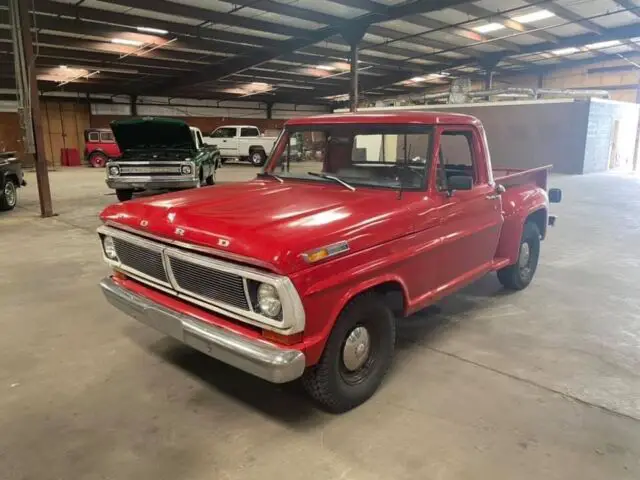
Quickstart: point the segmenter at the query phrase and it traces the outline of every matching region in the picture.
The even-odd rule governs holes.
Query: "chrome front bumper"
[[[129,177],[107,177],[106,182],[107,186],[112,189],[147,189],[151,190],[160,189],[180,189],[193,188],[197,186],[199,182],[198,177],[158,176],[133,176]]]
[[[301,351],[278,347],[265,341],[248,338],[224,328],[202,322],[179,312],[165,307],[118,285],[110,278],[106,278],[101,281],[100,285],[105,296],[112,305],[141,322],[190,346],[218,360],[273,383],[286,383],[301,376],[305,368],[305,356]]]

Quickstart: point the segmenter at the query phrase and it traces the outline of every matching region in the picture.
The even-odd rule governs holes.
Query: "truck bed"
[[[497,168],[493,169],[493,174],[495,183],[503,185],[506,189],[525,184],[531,183],[535,184],[541,188],[547,191],[548,181],[548,175],[553,165],[546,165],[544,166],[525,170],[519,169]]]

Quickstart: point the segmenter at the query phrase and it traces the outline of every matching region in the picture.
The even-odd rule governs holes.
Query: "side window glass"
[[[204,143],[201,132],[199,131],[196,132],[197,144],[197,148],[200,149],[203,145]]]
[[[88,140],[91,142],[99,142],[100,140],[100,133],[98,132],[89,132],[88,136]]]
[[[450,176],[470,176],[473,180],[474,185],[478,183],[478,179],[473,156],[473,134],[469,131],[461,131],[449,130],[443,132],[440,139],[440,147],[437,160],[436,181],[438,190],[443,191],[447,189],[447,181]]]
[[[255,137],[259,136],[259,132],[257,129],[253,128],[242,128],[241,131],[241,137]]]
[[[100,134],[100,138],[101,142],[110,143],[114,142],[114,137],[112,132],[101,132]]]

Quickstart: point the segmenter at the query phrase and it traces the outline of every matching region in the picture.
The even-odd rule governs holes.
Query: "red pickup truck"
[[[494,270],[505,288],[521,290],[531,282],[537,267],[541,242],[555,217],[548,215],[549,200],[560,201],[560,190],[547,191],[548,166],[525,171],[492,172],[485,133],[480,122],[471,116],[405,111],[397,114],[346,114],[293,119],[286,124],[262,173],[254,180],[135,200],[106,207],[101,215],[104,225],[98,229],[105,259],[114,272],[100,284],[109,302],[138,320],[232,366],[279,384],[301,378],[309,393],[328,410],[341,413],[362,403],[375,392],[392,362],[397,318],[409,316]],[[290,162],[292,143],[314,144],[314,150],[299,161]]]

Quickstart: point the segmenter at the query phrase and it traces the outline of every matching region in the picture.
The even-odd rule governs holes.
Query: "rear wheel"
[[[392,313],[379,296],[373,293],[368,293],[357,298],[344,309],[333,328],[319,363],[306,371],[303,377],[303,384],[310,395],[325,409],[334,413],[345,412],[363,403],[373,395],[381,383],[392,361],[395,343],[395,320]]]
[[[104,154],[100,152],[95,152],[90,155],[89,160],[90,165],[95,168],[104,168],[108,160],[108,157]]]
[[[518,260],[515,264],[504,268],[498,271],[498,279],[505,288],[513,290],[521,290],[527,287],[531,282],[536,271],[538,263],[540,251],[540,232],[538,226],[533,222],[527,222],[524,226],[520,246]]]
[[[255,166],[260,166],[264,165],[266,159],[266,155],[264,151],[262,150],[253,150],[250,154],[249,159],[250,163]]]
[[[6,182],[0,194],[0,211],[6,211],[14,209],[17,203],[17,189],[16,185],[12,179],[6,179]]]
[[[133,195],[133,190],[125,189],[118,189],[117,191],[116,189],[116,194],[119,201],[127,201],[132,199]]]

